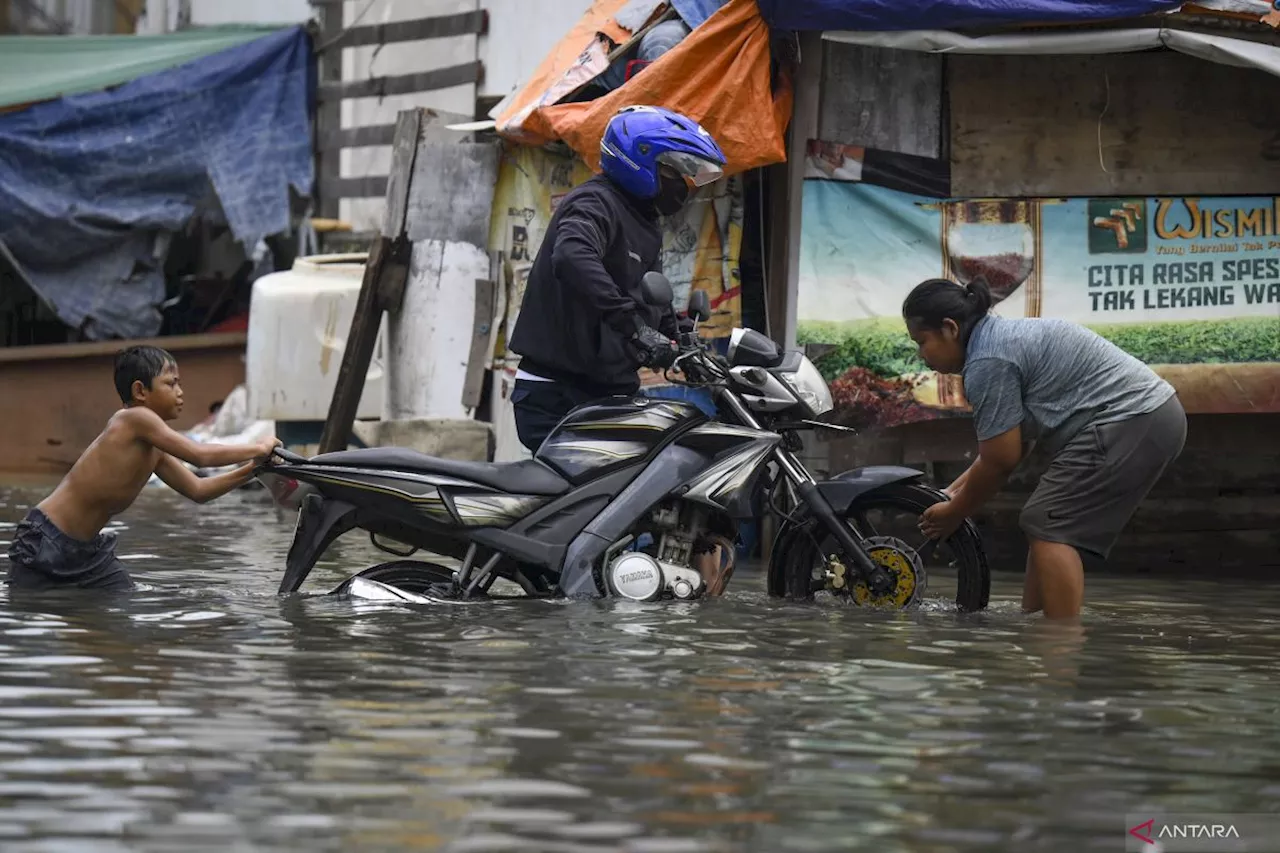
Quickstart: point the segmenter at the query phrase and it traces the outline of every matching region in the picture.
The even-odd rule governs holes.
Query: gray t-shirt
[[[1062,320],[1037,318],[1009,319],[990,314],[976,325],[968,343],[963,374],[965,397],[972,404],[978,441],[989,440],[1021,424],[1025,438],[1056,447],[1085,425],[1121,421],[1154,411],[1175,395],[1175,389],[1144,364],[1086,327]]]

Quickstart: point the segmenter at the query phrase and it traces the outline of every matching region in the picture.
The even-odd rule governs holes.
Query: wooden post
[[[796,337],[803,190],[808,140],[817,136],[822,83],[823,54],[824,48],[821,33],[807,32],[800,35],[801,57],[795,84],[795,99],[787,136],[787,162],[768,167],[770,227],[767,300],[769,336],[783,348],[795,349]],[[770,514],[764,518],[760,530],[761,553],[766,560],[771,553],[778,530]]]
[[[497,287],[496,280],[476,279],[475,302],[472,340],[468,357],[466,377],[463,390],[462,406],[474,410],[480,406],[484,379],[487,367],[487,356],[492,347],[492,325],[495,321],[495,306]]]
[[[316,57],[318,84],[340,84],[342,76],[342,49],[336,42],[343,32],[344,4],[326,4],[312,3],[319,22],[319,32],[315,39],[317,47],[324,46],[324,50]],[[327,150],[316,144],[316,162],[317,212],[319,216],[331,219],[340,219],[340,196],[330,190],[340,176],[340,150]],[[320,99],[317,106],[315,131],[317,142],[341,131],[341,101],[334,99]]]
[[[386,210],[382,232],[371,248],[366,264],[363,280],[327,418],[321,436],[319,451],[325,453],[345,449],[349,441],[384,311],[397,309],[401,303],[408,274],[412,245],[407,232],[408,200],[421,128],[421,110],[401,111],[398,117],[393,145],[391,172],[387,183]]]
[[[795,348],[801,235],[802,204],[808,140],[817,136],[821,93],[824,44],[820,32],[807,32],[800,35],[800,64],[796,75],[793,111],[787,134],[787,162],[769,167],[770,229],[767,300],[769,316],[769,336],[786,349]]]

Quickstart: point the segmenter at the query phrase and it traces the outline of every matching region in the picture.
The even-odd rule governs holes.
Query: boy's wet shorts
[[[113,590],[127,590],[135,588],[133,582],[121,561],[115,555],[116,535],[103,532],[88,542],[69,537],[53,524],[41,510],[33,508],[17,526],[8,553],[9,560],[8,583],[13,588],[44,590],[68,588],[87,588]]]
[[[1148,493],[1183,449],[1187,431],[1186,415],[1176,395],[1154,411],[1122,421],[1090,425],[1082,429],[1057,452],[1021,514],[1020,525],[1027,536],[1044,541],[1067,544],[1107,559],[1118,537]]]

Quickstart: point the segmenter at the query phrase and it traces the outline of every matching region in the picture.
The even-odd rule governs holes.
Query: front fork
[[[800,461],[787,449],[779,445],[774,451],[774,460],[813,514],[827,529],[854,563],[854,567],[873,595],[878,597],[889,593],[894,587],[894,582],[886,570],[871,559],[860,535],[841,519],[818,488],[815,480]],[[754,416],[731,391],[722,388],[719,398],[745,426],[757,429],[763,428]]]

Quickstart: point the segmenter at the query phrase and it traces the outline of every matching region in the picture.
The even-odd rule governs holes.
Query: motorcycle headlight
[[[834,407],[833,399],[828,385],[814,364],[806,357],[802,357],[800,365],[795,372],[780,373],[781,377],[809,409],[811,417],[818,417],[831,411]]]

